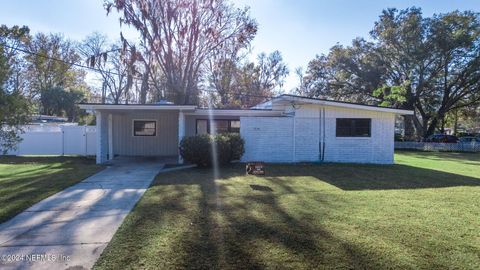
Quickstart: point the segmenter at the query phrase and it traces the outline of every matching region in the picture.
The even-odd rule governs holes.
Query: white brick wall
[[[302,105],[295,113],[295,117],[241,117],[241,135],[245,141],[245,154],[242,159],[246,161],[287,162],[318,161],[320,156],[319,145],[321,134],[319,116],[321,107],[317,105]],[[345,162],[389,164],[393,163],[394,145],[394,114],[364,110],[333,107],[325,106],[325,151],[324,162]],[[337,138],[335,134],[336,118],[372,118],[371,138]],[[295,124],[295,132],[293,126]],[[295,141],[293,135],[295,133]]]
[[[295,117],[295,157],[295,162],[308,161],[319,161],[319,148],[320,136],[319,138],[320,131],[319,126],[320,128],[319,118],[305,118]]]
[[[292,162],[293,156],[293,118],[283,117],[240,117],[241,127],[240,133],[245,142],[245,153],[242,158],[243,161],[255,161],[278,162]]]

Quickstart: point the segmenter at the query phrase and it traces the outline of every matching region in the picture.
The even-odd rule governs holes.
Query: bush
[[[218,134],[214,136],[208,135],[200,135],[183,138],[180,144],[180,154],[184,160],[190,163],[195,164],[201,167],[209,167],[213,165],[212,154],[212,145],[215,144],[216,151],[219,165],[224,165],[229,163],[234,160],[239,160],[244,152],[244,142],[239,134],[229,133],[225,134]]]
[[[240,160],[244,153],[244,141],[238,133],[226,133],[228,134],[224,135],[228,137],[231,148],[231,160]]]

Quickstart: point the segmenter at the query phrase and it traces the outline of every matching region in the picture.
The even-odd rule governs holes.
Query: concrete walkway
[[[0,269],[90,269],[103,251],[126,216],[147,189],[157,173],[162,169],[163,164],[154,161],[120,160],[113,165],[75,185],[68,188],[36,204],[10,220],[0,225]]]

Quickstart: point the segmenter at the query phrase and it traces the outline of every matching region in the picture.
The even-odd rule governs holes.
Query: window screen
[[[353,118],[337,118],[336,121],[336,137],[371,137],[371,119]]]
[[[142,120],[134,120],[133,122],[134,132],[134,136],[156,136],[156,121]]]

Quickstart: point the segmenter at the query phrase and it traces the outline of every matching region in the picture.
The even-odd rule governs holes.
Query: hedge
[[[180,154],[184,160],[191,164],[195,164],[200,167],[211,167],[213,163],[212,154],[212,145],[215,144],[216,151],[219,165],[223,166],[235,160],[240,160],[240,159],[244,153],[244,140],[236,133],[221,133],[223,134],[211,135],[199,135],[183,138],[180,143]]]

